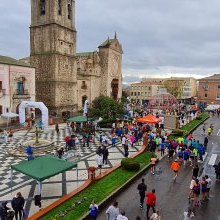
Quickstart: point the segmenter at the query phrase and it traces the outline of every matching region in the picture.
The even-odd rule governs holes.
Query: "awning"
[[[12,118],[20,116],[19,115],[15,113],[11,112],[9,112],[1,114],[1,117],[8,118]]]
[[[89,121],[93,121],[93,118],[88,118],[85,116],[74,116],[76,117],[72,117],[68,119],[67,120],[67,121],[72,122],[79,122],[80,123]]]
[[[37,157],[36,159],[28,161],[23,161],[18,164],[14,165],[11,166],[11,169],[15,170],[24,174],[40,182],[51,177],[63,172],[77,167],[77,165],[67,161],[51,156],[44,156],[40,157]]]

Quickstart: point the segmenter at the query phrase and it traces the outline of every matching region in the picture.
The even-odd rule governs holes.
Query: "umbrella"
[[[10,112],[5,113],[1,114],[1,118],[2,117],[7,119],[7,126],[8,128],[9,119],[14,118],[20,116],[18,114]]]

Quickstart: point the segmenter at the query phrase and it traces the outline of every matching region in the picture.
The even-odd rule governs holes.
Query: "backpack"
[[[37,206],[41,207],[41,195],[35,195],[34,198],[34,202],[35,206]]]

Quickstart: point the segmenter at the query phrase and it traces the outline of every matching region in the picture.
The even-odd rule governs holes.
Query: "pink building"
[[[18,113],[18,108],[19,104],[23,101],[32,100],[30,101],[35,101],[35,68],[34,68],[27,64],[12,58],[3,56],[0,56],[0,115],[7,112],[11,112]]]

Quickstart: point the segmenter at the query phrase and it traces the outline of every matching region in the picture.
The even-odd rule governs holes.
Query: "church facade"
[[[122,48],[115,33],[114,38],[108,39],[98,46],[98,49],[92,52],[76,53],[76,39],[75,16],[75,0],[31,0],[31,16],[30,39],[31,46],[30,61],[31,65],[36,68],[36,100],[44,102],[49,109],[51,113],[55,113],[63,116],[70,115],[74,112],[81,110],[86,99],[91,103],[95,98],[101,95],[110,96],[116,99],[120,99],[122,94]]]

